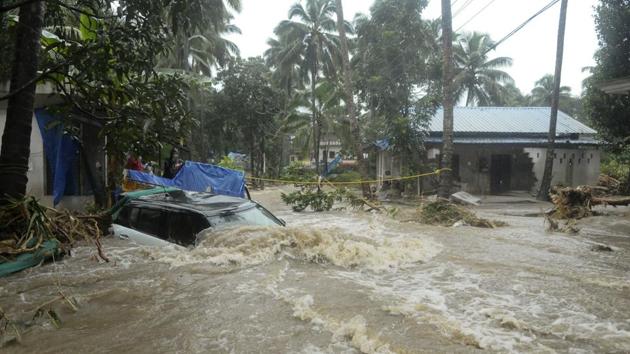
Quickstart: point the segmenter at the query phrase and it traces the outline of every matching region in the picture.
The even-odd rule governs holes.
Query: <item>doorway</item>
[[[501,154],[499,155],[491,155],[490,178],[490,189],[491,193],[496,194],[505,193],[511,189],[512,161],[511,155]]]

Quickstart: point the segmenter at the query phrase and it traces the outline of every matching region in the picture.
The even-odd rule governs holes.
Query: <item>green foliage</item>
[[[282,90],[286,90],[287,95],[291,95],[294,88],[300,87],[306,83],[310,84],[310,108],[312,132],[310,138],[312,142],[312,155],[318,157],[324,122],[322,111],[322,105],[321,94],[318,98],[318,84],[322,74],[328,79],[336,78],[341,64],[340,44],[334,17],[336,10],[335,0],[306,0],[294,4],[289,11],[289,19],[280,22],[274,31],[278,38],[269,42],[271,48],[265,53],[268,63],[272,64],[275,70],[274,77],[277,84]],[[351,24],[345,23],[346,30],[349,34],[354,32]],[[320,166],[318,162],[316,169],[318,173]]]
[[[310,168],[306,166],[299,162],[294,162],[284,168],[280,178],[291,181],[317,181],[317,174]]]
[[[186,1],[175,1],[173,5],[167,9],[166,20],[172,33],[168,40],[169,50],[161,55],[158,62],[158,67],[175,70],[192,74],[201,73],[206,76],[211,76],[213,67],[223,67],[239,53],[238,47],[232,42],[224,38],[224,34],[235,33],[240,33],[240,29],[230,23],[233,17],[229,8],[240,12],[241,0],[188,0]]]
[[[11,69],[13,62],[13,57],[15,41],[15,37],[14,26],[9,27],[9,14],[5,13],[0,13],[0,58],[4,58],[0,62],[0,83],[10,80]]]
[[[605,159],[602,160],[601,168],[601,172],[623,182],[627,180],[630,172],[630,152],[625,154],[608,154]]]
[[[504,87],[503,85],[513,83],[513,80],[510,75],[499,69],[501,68],[511,66],[513,60],[508,57],[499,57],[492,59],[488,59],[487,52],[494,44],[489,35],[477,32],[463,34],[454,45],[454,54],[456,66],[456,72],[454,80],[456,89],[454,97],[459,98],[466,95],[466,106],[476,105],[483,106],[495,105],[500,102],[503,95]]]
[[[630,41],[627,36],[630,31],[630,7],[627,0],[600,0],[595,9],[595,23],[600,47],[595,56],[596,66],[592,69],[593,75],[585,81],[584,107],[586,115],[591,123],[610,144],[611,150],[615,152],[625,151],[630,145],[630,125],[627,120],[630,115],[630,95],[609,95],[597,88],[597,84],[603,81],[618,79],[630,76]]]
[[[281,198],[287,205],[291,205],[292,209],[297,212],[301,212],[310,207],[313,211],[318,212],[329,211],[333,206],[336,201],[341,201],[341,197],[337,191],[326,192],[321,189],[309,188],[303,188],[299,190],[288,194],[282,193]]]
[[[348,170],[344,171],[339,174],[332,175],[329,179],[330,181],[335,182],[353,182],[362,180],[361,174],[359,172],[352,170]]]
[[[217,165],[224,168],[235,170],[242,170],[242,168],[241,167],[237,165],[236,161],[227,156],[224,156]]]
[[[258,176],[262,175],[264,159],[269,165],[278,166],[280,154],[278,150],[282,146],[279,142],[277,117],[284,104],[284,98],[276,88],[272,87],[270,79],[271,74],[261,58],[250,58],[246,60],[237,60],[229,64],[228,68],[218,73],[218,79],[224,88],[217,94],[214,100],[214,114],[209,117],[211,121],[206,121],[205,125],[211,135],[215,151],[225,151],[229,149],[247,151],[250,158],[250,164],[249,168],[253,174]]]
[[[365,107],[370,113],[363,118],[362,127],[365,132],[364,139],[372,142],[387,137],[396,152],[402,154],[408,168],[416,169],[419,165],[423,136],[421,132],[439,104],[440,97],[439,72],[439,45],[433,24],[422,19],[421,12],[428,3],[423,0],[376,0],[370,11],[370,16],[361,16],[355,21],[358,35],[357,52],[353,57],[358,94]],[[417,94],[424,91],[423,97]]]
[[[506,223],[499,221],[493,221],[477,217],[473,212],[443,199],[439,199],[437,200],[423,205],[419,212],[419,218],[422,223],[434,225],[451,226],[455,223],[461,221],[468,225],[477,227],[492,228],[508,225]]]

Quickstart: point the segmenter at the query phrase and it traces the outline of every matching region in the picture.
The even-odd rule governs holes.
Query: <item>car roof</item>
[[[247,209],[253,207],[255,203],[247,199],[223,195],[219,195],[206,192],[190,192],[179,190],[143,196],[131,201],[130,204],[135,205],[145,205],[173,209],[171,208],[183,209],[197,212],[207,216],[219,214],[227,210],[232,210]]]

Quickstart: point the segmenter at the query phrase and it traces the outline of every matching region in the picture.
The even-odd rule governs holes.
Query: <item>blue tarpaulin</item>
[[[326,174],[327,175],[331,173],[342,161],[342,157],[341,154],[337,154],[335,158],[327,165]]]
[[[389,140],[387,139],[381,139],[383,140],[378,140],[374,143],[376,147],[380,149],[382,151],[389,149],[390,145]]]
[[[78,142],[68,134],[64,134],[64,127],[60,119],[53,116],[43,109],[36,109],[35,114],[42,137],[46,159],[49,167],[52,173],[53,187],[53,201],[54,205],[58,204],[63,196],[69,194],[69,195],[76,194],[77,182],[77,176],[73,169],[79,150]]]
[[[183,190],[201,192],[210,192],[218,194],[240,197],[244,197],[245,176],[243,172],[224,168],[218,166],[189,161],[187,160],[175,177],[171,179],[155,176],[144,172],[129,170],[127,172],[127,178],[136,182],[152,185],[170,187],[175,187]]]

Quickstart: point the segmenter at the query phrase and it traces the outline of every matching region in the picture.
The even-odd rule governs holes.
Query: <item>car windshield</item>
[[[226,211],[218,215],[209,216],[208,220],[213,228],[218,228],[238,226],[274,226],[281,225],[278,220],[261,206],[257,206],[243,210]]]

